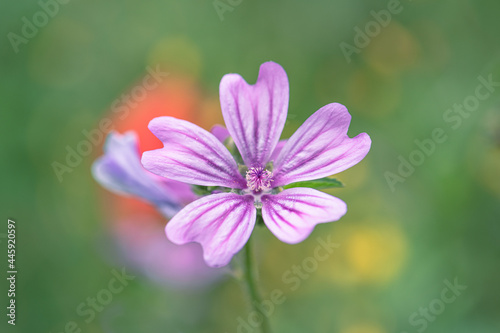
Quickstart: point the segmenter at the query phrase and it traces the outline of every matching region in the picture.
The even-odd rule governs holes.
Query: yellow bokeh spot
[[[399,257],[394,250],[400,247],[399,242],[395,243],[380,233],[372,230],[373,231],[363,231],[352,236],[348,244],[348,259],[353,269],[361,276],[370,279],[385,279],[393,273],[394,269],[394,265],[390,264],[394,261],[388,261],[387,257]]]
[[[346,228],[346,224],[340,225],[336,229],[336,238],[340,244],[337,255],[333,264],[329,266],[327,271],[321,271],[323,277],[338,284],[347,285],[354,285],[370,283],[382,284],[387,283],[393,280],[401,270],[407,257],[407,239],[397,223],[393,222],[388,222],[377,219],[372,220],[356,225],[351,224]]]
[[[367,116],[374,117],[380,117],[385,116],[394,111],[399,104],[401,97],[401,84],[399,78],[395,76],[385,76],[368,69],[356,70],[350,77],[347,83],[348,104],[360,112]]]
[[[386,75],[396,75],[417,65],[420,55],[420,47],[416,40],[410,31],[397,22],[393,21],[377,36],[371,42],[363,53],[364,58],[371,68],[380,73]]]

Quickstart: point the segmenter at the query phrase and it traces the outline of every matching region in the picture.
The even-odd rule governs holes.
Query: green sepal
[[[230,191],[230,189],[222,187],[216,186],[205,186],[195,185],[191,185],[191,190],[192,188],[193,193],[199,196],[203,196],[212,194],[213,192],[217,190],[221,191],[226,192]]]
[[[304,181],[293,183],[283,186],[284,189],[287,189],[299,187],[304,187],[316,189],[324,189],[335,188],[344,187],[344,184],[338,180],[333,178],[322,178],[320,179],[308,181]]]
[[[261,211],[261,209],[259,209],[257,210],[256,219],[256,225],[260,225],[261,226],[265,225],[264,222]]]

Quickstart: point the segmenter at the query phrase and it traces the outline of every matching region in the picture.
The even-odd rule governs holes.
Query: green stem
[[[256,277],[258,276],[257,269],[253,259],[251,244],[251,239],[249,239],[245,246],[244,253],[245,251],[244,264],[244,280],[246,283],[247,290],[251,305],[252,310],[261,315],[262,319],[262,324],[260,325],[260,329],[261,333],[271,333],[270,324],[268,318],[265,314],[261,313],[256,304],[262,304],[262,302],[259,291],[257,285],[257,281]]]

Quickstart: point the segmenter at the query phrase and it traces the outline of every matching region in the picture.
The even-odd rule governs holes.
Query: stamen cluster
[[[250,190],[255,191],[263,191],[267,190],[271,188],[271,183],[273,180],[273,176],[272,172],[262,167],[252,167],[247,171],[246,176],[247,186]]]

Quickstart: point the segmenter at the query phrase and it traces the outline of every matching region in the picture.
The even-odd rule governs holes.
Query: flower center
[[[270,189],[273,175],[272,172],[262,167],[252,167],[247,171],[246,175],[247,185],[250,190],[255,191],[262,191]]]

